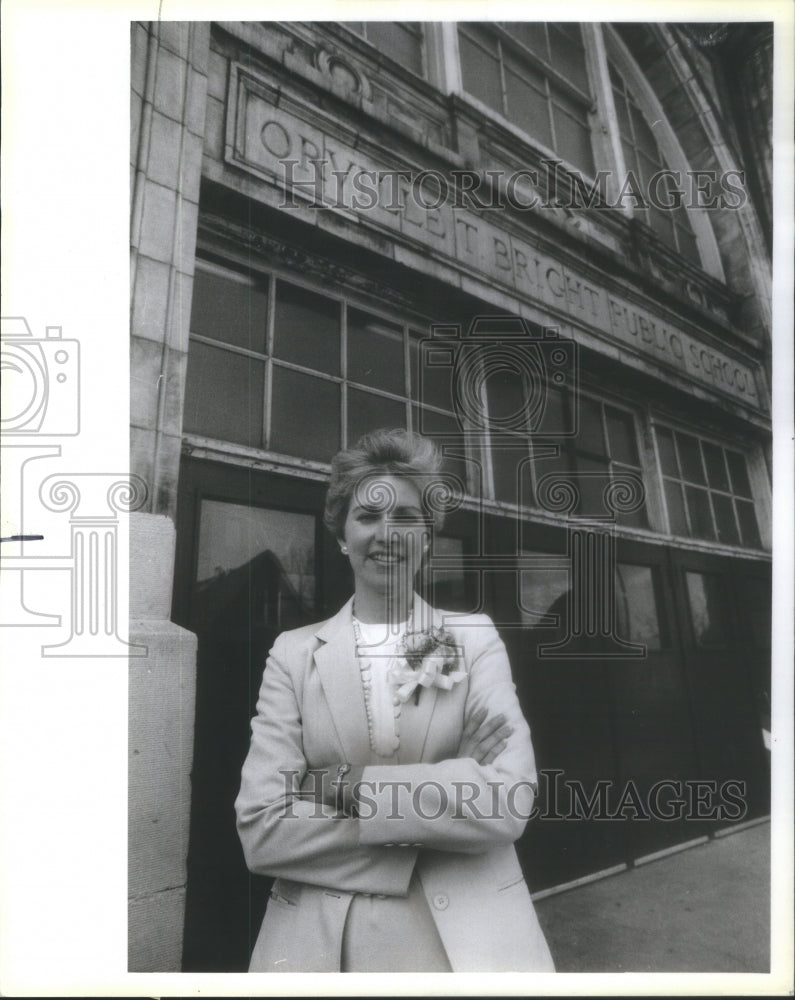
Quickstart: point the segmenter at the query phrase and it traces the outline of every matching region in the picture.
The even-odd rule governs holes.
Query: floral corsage
[[[417,705],[422,687],[436,687],[449,690],[466,676],[465,671],[453,669],[460,660],[460,649],[451,635],[443,628],[433,626],[427,630],[407,632],[401,641],[397,651],[401,661],[388,672],[390,680],[400,685],[396,693],[399,700],[404,704],[413,693]]]

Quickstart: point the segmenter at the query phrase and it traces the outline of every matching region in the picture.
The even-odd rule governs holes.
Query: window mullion
[[[497,38],[498,64],[500,68],[500,80],[502,107],[502,113],[506,118],[510,120],[507,97],[507,85],[505,76],[504,53],[503,47],[501,39]]]
[[[597,23],[583,23],[581,27],[586,53],[586,61],[591,72],[591,81],[608,160],[608,192],[610,202],[617,201],[621,186],[620,179],[627,176],[627,168],[622,145],[617,113],[610,77],[607,55],[601,25]],[[620,206],[622,213],[629,217],[633,215],[632,199],[623,198]]]
[[[267,303],[266,324],[266,358],[264,391],[265,395],[263,410],[263,443],[266,450],[270,449],[271,429],[272,397],[273,348],[275,333],[276,291],[276,277],[272,274],[268,278],[268,287],[269,291]]]

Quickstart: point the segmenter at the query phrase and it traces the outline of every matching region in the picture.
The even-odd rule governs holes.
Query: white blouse
[[[407,628],[408,623],[404,622],[390,629],[384,623],[363,623],[354,618],[354,628],[357,639],[357,657],[360,668],[366,708],[371,749],[379,756],[386,758],[394,756],[400,745],[399,725],[401,704],[397,696],[398,682],[390,680],[388,671],[398,663],[398,645]]]

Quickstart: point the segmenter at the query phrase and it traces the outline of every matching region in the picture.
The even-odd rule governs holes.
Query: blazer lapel
[[[355,765],[367,764],[371,756],[367,718],[359,666],[356,655],[352,623],[352,598],[336,615],[321,626],[316,635],[324,644],[315,651],[314,659],[336,730],[347,761]]]
[[[423,756],[430,724],[436,705],[440,688],[434,687],[420,689],[419,703],[415,704],[414,694],[402,707],[400,718],[400,747],[398,753],[399,763],[410,763],[421,761]],[[417,595],[415,595],[413,622],[414,630],[424,630],[440,623],[440,615]]]

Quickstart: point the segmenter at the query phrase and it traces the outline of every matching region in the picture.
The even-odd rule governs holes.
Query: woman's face
[[[357,592],[364,590],[381,593],[410,593],[429,535],[429,523],[422,506],[420,494],[415,484],[406,478],[384,474],[375,474],[362,480],[354,493],[346,518],[341,546],[346,550],[354,573]]]

